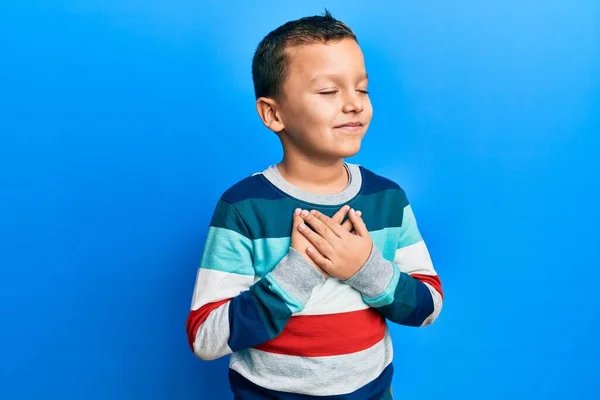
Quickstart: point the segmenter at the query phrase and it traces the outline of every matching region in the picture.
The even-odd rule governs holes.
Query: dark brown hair
[[[320,42],[327,43],[340,40],[346,38],[350,38],[358,42],[355,34],[346,24],[332,17],[331,13],[326,9],[324,16],[311,16],[287,22],[266,35],[259,44],[253,58],[252,67],[252,75],[256,99],[263,97],[269,97],[276,98],[282,94],[282,87],[286,77],[289,65],[289,58],[285,51],[288,47]]]

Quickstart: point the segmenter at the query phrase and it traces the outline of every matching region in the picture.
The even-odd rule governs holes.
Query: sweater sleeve
[[[195,355],[204,360],[216,359],[242,349],[256,346],[277,336],[282,330],[292,314],[303,309],[314,287],[324,282],[325,278],[299,253],[290,247],[287,253],[271,271],[261,278],[255,276],[253,242],[247,227],[239,213],[234,206],[220,198],[210,224],[200,265],[198,269],[192,299],[191,309],[186,322],[186,329],[190,346]]]
[[[443,302],[443,293],[440,279],[435,270],[426,244],[419,231],[416,219],[410,204],[407,200],[403,210],[402,223],[399,231],[398,244],[393,261],[386,260],[379,249],[374,245],[371,253],[367,261],[359,271],[346,282],[362,293],[363,300],[387,319],[398,324],[412,326],[424,326],[433,323],[437,318],[441,310]]]

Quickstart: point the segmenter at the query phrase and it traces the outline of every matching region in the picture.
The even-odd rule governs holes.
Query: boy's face
[[[288,48],[290,63],[286,80],[283,86],[283,96],[278,102],[281,121],[283,125],[282,139],[288,151],[292,148],[302,152],[305,156],[323,158],[347,158],[357,153],[372,118],[372,105],[366,92],[368,83],[363,54],[358,44],[353,39],[343,39],[342,41],[326,44],[312,44]]]

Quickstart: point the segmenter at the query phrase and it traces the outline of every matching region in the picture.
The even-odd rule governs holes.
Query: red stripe
[[[196,310],[192,310],[189,314],[186,323],[186,329],[188,337],[188,341],[191,348],[193,351],[193,346],[196,336],[197,331],[201,324],[207,319],[209,315],[213,310],[230,301],[232,299],[226,299],[220,301],[206,304],[198,309]]]
[[[421,281],[422,282],[430,284],[434,289],[439,292],[443,300],[444,295],[443,293],[440,279],[438,275],[431,275],[415,274],[411,274],[412,277]]]
[[[272,353],[309,357],[328,356],[347,354],[364,350],[371,347],[379,342],[384,338],[386,330],[386,323],[384,318],[371,308],[363,310],[325,315],[295,316],[290,319],[279,336],[254,348]]]

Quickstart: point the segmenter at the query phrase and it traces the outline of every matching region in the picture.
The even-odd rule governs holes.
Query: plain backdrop
[[[281,152],[276,136],[264,128],[255,112],[250,67],[255,46],[267,32],[289,19],[323,13],[326,7],[356,31],[367,61],[374,118],[360,154],[350,159],[397,181],[407,192],[445,289],[446,301],[438,322],[424,329],[393,326],[395,361],[394,393],[401,399],[600,399],[598,314],[600,164],[600,2],[591,0],[538,1],[277,1],[101,0],[7,1],[0,6],[0,399],[230,399],[226,358],[207,363],[195,358],[188,347],[184,325],[211,212],[220,194],[233,183],[280,160]]]

